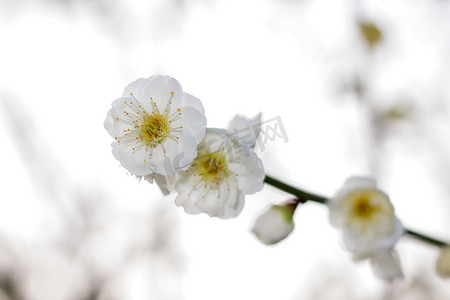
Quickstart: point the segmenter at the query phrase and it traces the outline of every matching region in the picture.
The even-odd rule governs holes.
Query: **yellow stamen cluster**
[[[139,128],[138,138],[148,147],[153,147],[159,144],[165,140],[170,133],[170,124],[166,115],[157,114],[153,112],[153,113],[144,117],[141,124]]]
[[[219,152],[199,154],[195,160],[193,161],[192,166],[195,170],[195,174],[200,176],[203,180],[209,183],[214,183],[218,184],[225,178],[229,176],[228,167],[227,161],[225,156],[222,152],[218,151]]]
[[[172,100],[175,92],[171,92],[165,109],[160,111],[155,101],[150,96],[150,100],[152,111],[150,112],[146,111],[139,105],[131,101],[124,100],[124,104],[127,110],[123,111],[122,117],[116,117],[116,121],[126,124],[130,127],[123,130],[123,135],[115,137],[118,143],[123,142],[127,146],[131,146],[134,152],[144,147],[149,151],[148,156],[151,157],[153,148],[161,144],[163,149],[163,153],[166,153],[163,143],[167,137],[177,142],[180,136],[174,135],[182,131],[183,126],[173,127],[172,123],[180,119],[182,114],[179,106],[173,113]],[[138,102],[132,93],[129,95]]]
[[[378,223],[384,220],[392,220],[394,215],[394,210],[386,195],[376,190],[359,190],[348,195],[345,200],[349,208],[348,223],[352,224],[352,228],[357,228],[362,231],[365,231],[369,228],[376,228]]]

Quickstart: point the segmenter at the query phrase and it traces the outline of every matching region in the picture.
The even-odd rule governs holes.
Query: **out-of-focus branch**
[[[299,202],[304,203],[308,201],[311,201],[323,204],[326,204],[328,198],[305,191],[284,182],[278,179],[276,179],[268,175],[266,175],[264,182],[285,192],[293,195],[297,197]],[[405,228],[405,235],[408,235],[428,244],[438,247],[441,247],[449,245],[449,243],[443,241],[415,231]]]

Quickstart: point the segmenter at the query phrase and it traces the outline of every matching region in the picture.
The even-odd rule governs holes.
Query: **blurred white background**
[[[236,220],[217,220],[204,215],[190,216],[173,203],[175,195],[163,197],[157,186],[138,181],[124,170],[111,154],[111,139],[102,125],[112,101],[121,96],[124,86],[138,78],[162,73],[175,77],[187,92],[203,100],[209,127],[225,127],[236,113],[252,117],[262,111],[264,120],[280,116],[290,141],[275,139],[258,151],[268,173],[309,190],[329,196],[352,174],[375,176],[390,195],[399,218],[408,227],[449,241],[450,211],[450,1],[442,0],[343,1],[309,0],[133,0],[0,0],[0,139],[1,143],[0,258],[0,300],[11,300],[272,299],[450,299],[450,283],[438,278],[433,269],[438,250],[405,237],[397,245],[405,275],[405,280],[388,285],[373,275],[367,262],[355,264],[339,244],[338,233],[329,225],[326,207],[309,203],[299,208],[295,216],[296,228],[290,238],[270,248],[261,244],[248,232],[255,215],[268,204],[283,202],[290,196],[268,186],[261,192],[246,198],[246,208]],[[361,24],[374,24],[375,42],[368,42],[374,33],[363,33]]]

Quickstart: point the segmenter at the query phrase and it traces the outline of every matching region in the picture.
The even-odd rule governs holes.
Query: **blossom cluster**
[[[156,182],[165,195],[172,192],[179,193],[174,202],[190,214],[206,213],[212,217],[225,218],[235,217],[243,210],[246,195],[262,190],[265,173],[262,162],[253,150],[258,133],[250,135],[254,139],[242,141],[236,133],[245,132],[260,116],[253,120],[238,116],[232,120],[229,129],[207,128],[204,108],[200,100],[184,91],[178,81],[168,76],[155,75],[151,77],[138,79],[127,86],[121,98],[114,101],[103,125],[114,140],[111,145],[114,157],[131,173],[152,183]]]
[[[261,128],[261,113],[251,120],[240,115],[234,117],[227,128],[208,128],[204,109],[200,100],[184,91],[178,81],[168,76],[155,75],[151,77],[138,79],[127,86],[122,96],[114,101],[104,123],[105,128],[114,140],[111,145],[113,154],[123,167],[140,179],[157,184],[165,196],[176,192],[175,204],[183,207],[187,214],[205,213],[210,216],[225,219],[238,216],[245,205],[245,196],[262,190],[266,176],[263,164],[254,150]],[[394,247],[406,231],[396,216],[388,195],[379,188],[375,180],[367,177],[349,177],[330,199],[315,197],[328,206],[330,224],[341,231],[343,247],[352,253],[354,260],[368,260],[377,276],[389,282],[403,277],[400,261]],[[301,199],[294,199],[279,205],[271,205],[255,220],[251,232],[265,245],[278,244],[294,231],[294,214],[297,206],[309,200],[305,196]],[[443,277],[450,277],[450,246],[444,247],[436,263],[436,272]]]

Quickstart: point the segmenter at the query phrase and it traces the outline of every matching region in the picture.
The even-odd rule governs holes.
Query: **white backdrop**
[[[13,281],[22,299],[97,299],[136,299],[443,299],[450,296],[449,283],[437,278],[433,269],[437,250],[405,238],[398,245],[406,280],[388,286],[373,275],[367,263],[355,264],[339,245],[338,234],[329,224],[326,208],[311,203],[299,208],[295,216],[296,228],[290,238],[273,247],[262,246],[248,231],[255,214],[269,203],[279,203],[290,197],[267,186],[262,192],[247,197],[243,213],[236,219],[223,221],[203,215],[190,216],[173,203],[174,196],[163,197],[157,186],[135,180],[113,158],[110,148],[111,140],[102,124],[112,101],[121,96],[124,86],[138,78],[162,73],[175,77],[187,92],[203,100],[209,127],[225,127],[236,113],[252,117],[262,111],[264,120],[280,116],[290,141],[275,139],[258,150],[268,173],[322,195],[331,195],[350,174],[374,175],[390,195],[398,216],[406,226],[448,240],[450,158],[449,79],[450,4],[446,1],[396,0],[384,4],[377,1],[273,0],[256,1],[156,0],[148,1],[0,0],[0,56],[1,144],[0,275]],[[358,30],[358,19],[376,23],[384,37],[375,49],[368,49]],[[368,86],[363,96],[352,90],[354,78],[363,78]],[[399,119],[385,117],[393,111],[403,113]]]

